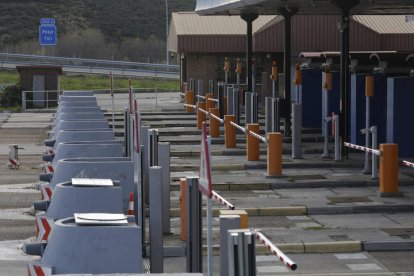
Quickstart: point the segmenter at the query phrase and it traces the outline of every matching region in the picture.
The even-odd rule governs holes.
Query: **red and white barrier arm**
[[[235,206],[225,199],[218,194],[214,191],[212,191],[212,198],[221,204],[232,210],[236,209],[235,208]]]
[[[196,95],[197,98],[205,99],[205,96],[200,95]]]
[[[211,114],[207,111],[201,108],[198,108],[198,110],[206,114],[207,115]]]
[[[219,121],[219,122],[223,124],[224,122],[224,120],[215,115],[211,113],[210,112],[210,116],[215,119]]]
[[[249,131],[248,134],[256,138],[266,144],[267,142],[266,138],[262,136],[261,136],[258,134],[252,131]]]
[[[188,107],[197,108],[195,105],[188,104],[184,104],[184,106]]]
[[[216,102],[218,103],[220,101],[217,99],[213,98],[209,98],[206,100]]]
[[[279,258],[279,260],[285,264],[285,266],[293,271],[297,269],[297,264],[294,262],[288,257],[279,249],[262,233],[258,231],[255,231],[256,238],[260,240],[267,248],[267,249]]]
[[[244,128],[240,126],[233,122],[230,122],[230,124],[238,129],[244,133],[246,133],[246,128]]]
[[[177,92],[181,95],[179,96],[185,96],[185,93],[179,92]]]
[[[353,144],[345,142],[344,141],[344,145],[347,147],[352,148],[366,152],[367,152],[377,155],[381,155],[380,152],[380,150],[374,149],[369,148]]]
[[[414,168],[414,163],[404,160],[403,159],[403,163],[402,161],[403,165]]]

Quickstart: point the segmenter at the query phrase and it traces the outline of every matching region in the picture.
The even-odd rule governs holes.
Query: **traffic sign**
[[[40,21],[40,25],[55,25],[55,19],[53,18],[41,18]]]
[[[40,25],[39,28],[39,41],[40,45],[44,46],[45,45],[56,45],[57,35],[57,29],[55,25]]]
[[[207,129],[206,124],[207,123],[203,122],[202,129],[202,136],[200,156],[199,182],[199,190],[203,193],[209,198],[213,197],[212,196],[212,189],[211,174],[210,159],[210,155],[209,144],[207,140]]]

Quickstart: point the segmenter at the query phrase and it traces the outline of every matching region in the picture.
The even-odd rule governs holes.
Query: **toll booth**
[[[57,107],[58,95],[57,91],[60,90],[60,83],[59,76],[62,75],[62,66],[44,65],[38,65],[36,66],[16,66],[17,71],[19,72],[20,80],[20,86],[23,91],[34,91],[31,93],[26,93],[26,107],[29,108],[33,107],[37,108],[52,107]],[[55,91],[53,92],[46,92],[48,91]]]

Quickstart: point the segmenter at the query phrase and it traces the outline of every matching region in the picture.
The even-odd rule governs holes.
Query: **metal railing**
[[[150,63],[132,62],[108,60],[91,59],[62,57],[44,56],[20,54],[0,53],[0,65],[6,67],[6,65],[10,63],[14,66],[18,64],[25,65],[56,65],[66,67],[69,71],[73,71],[74,68],[84,68],[83,72],[88,73],[86,72],[92,73],[98,69],[109,70],[114,70],[114,73],[120,71],[124,74],[125,71],[136,72],[145,72],[150,73],[153,75],[158,75],[166,77],[170,76],[174,78],[179,75],[179,65],[173,65]]]
[[[43,109],[56,108],[58,104],[59,95],[60,95],[62,91],[60,90],[48,90],[44,91],[22,91],[22,111],[24,111],[28,109]]]

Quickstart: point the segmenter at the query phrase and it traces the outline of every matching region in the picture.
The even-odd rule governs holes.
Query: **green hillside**
[[[128,39],[139,39],[145,41],[151,38],[165,41],[165,0],[52,0],[8,0],[0,2],[0,50],[13,49],[16,45],[24,43],[38,43],[38,30],[40,18],[45,17],[55,18],[58,31],[58,39],[70,35],[78,35],[91,30],[100,32],[106,41],[119,44]],[[169,12],[195,10],[195,0],[168,0]],[[31,47],[19,47],[25,49]]]

